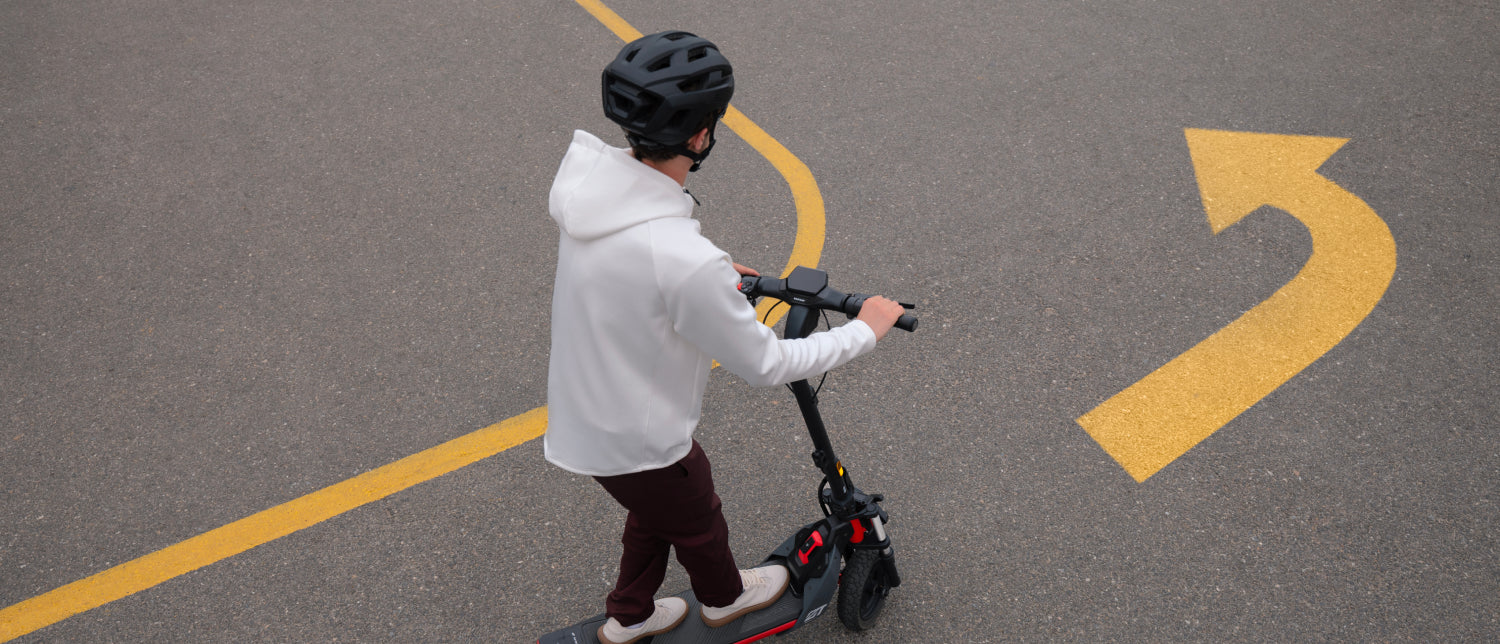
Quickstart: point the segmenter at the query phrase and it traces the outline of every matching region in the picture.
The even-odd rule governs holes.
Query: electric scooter
[[[834,452],[818,408],[817,391],[804,379],[789,384],[805,421],[815,449],[811,459],[824,475],[816,496],[825,517],[802,527],[771,553],[761,565],[782,564],[789,570],[789,589],[771,606],[748,614],[722,627],[710,628],[698,617],[700,607],[691,590],[677,595],[688,602],[688,617],[672,631],[641,640],[638,644],[744,644],[793,630],[824,614],[838,590],[837,615],[846,628],[859,632],[875,625],[891,589],[900,586],[893,546],[885,527],[888,517],[879,494],[866,494],[854,485],[848,472]],[[753,303],[764,295],[790,305],[783,336],[788,339],[804,338],[816,331],[822,311],[838,311],[855,318],[869,295],[842,293],[830,287],[825,271],[797,266],[786,278],[744,277],[737,288]],[[537,644],[598,644],[597,631],[607,618],[603,614],[540,637]],[[919,320],[902,314],[895,327],[914,332]]]

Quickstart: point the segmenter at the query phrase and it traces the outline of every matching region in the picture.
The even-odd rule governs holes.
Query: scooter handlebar
[[[737,289],[749,299],[766,296],[781,300],[789,304],[803,306],[814,309],[839,311],[851,318],[858,316],[864,302],[871,296],[857,293],[845,294],[828,286],[826,273],[820,270],[797,266],[787,278],[774,278],[762,276],[743,276]],[[896,328],[911,332],[916,330],[919,320],[914,316],[904,313],[895,323]],[[902,302],[902,306],[907,309],[914,309],[915,305]]]
[[[865,300],[872,296],[861,294],[849,294],[842,310],[851,318],[857,317]],[[903,314],[895,322],[894,326],[905,331],[914,332],[919,322],[918,318],[909,314]],[[914,309],[915,305],[897,302],[905,308]]]

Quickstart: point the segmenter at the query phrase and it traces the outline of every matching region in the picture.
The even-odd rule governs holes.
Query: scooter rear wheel
[[[850,630],[863,631],[873,626],[879,617],[891,587],[885,571],[885,567],[880,565],[880,552],[873,550],[857,549],[850,556],[840,578],[839,585],[838,613],[840,621]]]

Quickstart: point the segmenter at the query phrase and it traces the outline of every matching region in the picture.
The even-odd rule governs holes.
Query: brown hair
[[[679,155],[678,146],[666,146],[649,141],[641,140],[640,143],[631,144],[632,154],[639,160],[657,162],[668,161]],[[722,115],[723,111],[717,111],[707,115],[699,125],[691,131],[693,136],[705,129],[712,129]],[[631,132],[626,131],[628,138]],[[687,145],[685,141],[679,145]]]
[[[633,145],[631,149],[634,157],[639,160],[644,161],[662,162],[670,160],[679,155],[675,148],[641,144],[642,145]]]

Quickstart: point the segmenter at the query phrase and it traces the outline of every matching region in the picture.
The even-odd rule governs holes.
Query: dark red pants
[[[713,483],[709,461],[695,440],[689,454],[673,465],[660,469],[618,476],[595,478],[628,512],[622,539],[624,547],[617,584],[606,600],[606,614],[627,626],[646,621],[654,611],[654,596],[664,580],[669,548],[676,548],[676,558],[685,568],[697,599],[704,605],[718,607],[732,604],[742,592],[740,576],[728,543],[728,530]]]

